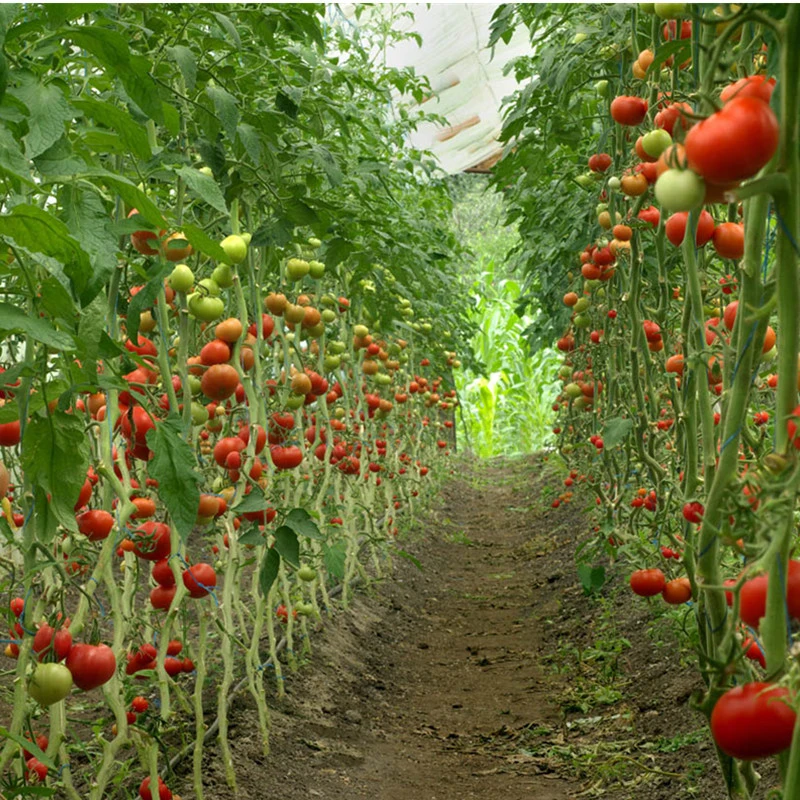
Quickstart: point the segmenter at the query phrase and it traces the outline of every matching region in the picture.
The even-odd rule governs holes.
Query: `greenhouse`
[[[0,4],[0,592],[7,625],[0,660],[0,800],[352,800],[800,799],[800,190],[800,4],[434,3],[425,4],[203,3]]]

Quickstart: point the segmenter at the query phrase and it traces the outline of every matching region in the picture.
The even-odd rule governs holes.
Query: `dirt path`
[[[587,525],[578,505],[551,511],[547,485],[558,487],[558,477],[544,476],[541,458],[486,464],[446,485],[440,506],[402,545],[421,562],[422,571],[399,557],[391,578],[378,583],[326,623],[314,639],[310,663],[286,679],[287,697],[274,704],[270,756],[265,759],[258,748],[252,704],[243,696],[232,709],[231,741],[240,779],[237,793],[227,788],[219,764],[212,759],[205,765],[207,796],[216,800],[268,798],[275,800],[370,798],[378,800],[560,800],[601,796],[607,800],[715,795],[719,788],[702,722],[684,708],[696,680],[690,671],[675,670],[680,654],[670,639],[653,646],[652,606],[631,604],[629,594],[611,588],[607,599],[585,599],[575,577],[575,548]],[[688,774],[701,794],[682,795]]]

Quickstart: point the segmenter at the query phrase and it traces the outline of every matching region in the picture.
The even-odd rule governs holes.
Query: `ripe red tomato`
[[[160,585],[153,588],[150,593],[150,601],[153,608],[164,611],[168,610],[177,591],[177,587],[174,585],[170,586]]]
[[[72,635],[66,627],[56,630],[48,624],[44,624],[39,627],[34,637],[32,648],[37,655],[39,661],[49,661],[60,662],[67,657],[72,647]]]
[[[19,420],[1,424],[0,425],[0,446],[4,446],[8,447],[15,446],[21,442],[20,424]]]
[[[731,259],[739,259],[743,257],[744,251],[744,228],[741,223],[729,222],[724,222],[717,226],[714,231],[713,240],[713,245],[716,251],[721,257]]]
[[[190,596],[194,598],[201,598],[206,596],[216,586],[217,580],[216,572],[210,564],[204,563],[198,563],[185,570],[182,575],[183,582],[188,591]]]
[[[152,231],[140,230],[131,234],[131,244],[140,254],[153,256],[158,254],[158,245],[159,235]],[[133,208],[128,215],[128,218],[138,214],[138,210]],[[162,230],[161,235],[166,232]],[[155,248],[150,245],[155,245]]]
[[[201,390],[205,396],[212,400],[218,401],[226,399],[233,395],[239,382],[239,377],[235,368],[229,364],[219,363],[208,368],[201,379]]]
[[[684,112],[692,113],[692,107],[687,103],[672,103],[667,106],[656,114],[654,121],[655,126],[665,130],[672,135],[676,123],[680,121],[680,127],[685,131],[690,127],[691,123],[689,119]]]
[[[93,645],[81,643],[73,646],[66,660],[66,665],[72,674],[74,684],[85,691],[89,691],[106,683],[114,674],[116,670],[116,659],[112,649],[104,644]]]
[[[589,169],[594,172],[603,173],[612,165],[612,159],[610,155],[606,153],[599,153],[591,156],[588,161]],[[374,354],[377,354],[378,349],[377,346]]]
[[[150,787],[151,780],[149,776],[143,780],[139,788],[139,797],[143,800],[153,800],[152,793]],[[158,800],[172,800],[173,795],[159,775],[158,780]]]
[[[158,561],[153,565],[151,574],[153,578],[160,586],[169,587],[175,585],[175,578],[167,558],[162,560]]]
[[[159,561],[168,557],[171,552],[171,536],[169,526],[163,523],[151,521],[146,521],[131,533],[130,537],[134,544],[133,552],[140,558],[151,561]]]
[[[767,103],[770,103],[773,91],[777,80],[773,77],[769,78],[763,75],[753,75],[741,79],[729,85],[722,90],[720,97],[723,103],[725,103],[735,98],[746,97],[755,97],[760,99]]]
[[[677,605],[683,604],[691,599],[692,593],[690,581],[687,577],[680,577],[666,583],[662,591],[662,595],[664,599],[668,604]]]
[[[750,96],[734,98],[720,110],[698,124],[689,131],[685,140],[685,148],[690,167],[713,184],[728,184],[752,177],[771,159],[777,148],[779,140],[779,126],[775,114],[763,100]]]
[[[660,569],[646,569],[634,571],[630,578],[630,586],[634,593],[643,597],[649,597],[661,594],[666,584],[665,576]]]
[[[637,216],[637,218],[649,224],[654,228],[658,228],[660,221],[660,212],[658,208],[654,206],[648,206],[640,211]]]
[[[645,118],[648,108],[648,102],[641,98],[634,96],[618,96],[612,102],[610,108],[611,115],[614,120],[620,124],[626,126],[635,126],[640,124]]]
[[[753,628],[758,628],[761,618],[766,614],[766,602],[768,582],[768,576],[763,574],[744,582],[740,591],[740,617],[748,625]],[[790,560],[788,567],[788,573],[786,589],[786,603],[789,616],[794,619],[800,619],[800,560]]]
[[[665,231],[667,238],[674,246],[679,247],[683,242],[685,234],[688,217],[688,211],[674,213],[668,218],[665,224]],[[715,224],[712,216],[704,209],[701,213],[698,222],[696,234],[696,247],[703,247],[713,236],[715,229]]]
[[[280,446],[271,446],[270,451],[271,459],[276,469],[281,470],[293,469],[299,466],[303,459],[303,452],[299,447],[295,446],[282,447]]]
[[[149,708],[149,702],[146,697],[141,696],[137,696],[132,699],[131,706],[132,710],[137,713],[142,713],[146,712]]]
[[[114,525],[114,517],[107,511],[99,509],[93,509],[80,514],[77,518],[78,528],[80,532],[87,536],[90,541],[100,541],[108,537]]]
[[[736,759],[753,760],[778,754],[791,745],[796,714],[789,704],[790,698],[788,689],[767,683],[755,682],[736,687],[726,692],[717,702],[712,712],[710,722],[713,737],[722,751]]]

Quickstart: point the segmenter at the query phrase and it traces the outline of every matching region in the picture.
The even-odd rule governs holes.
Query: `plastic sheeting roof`
[[[403,8],[414,12],[414,21],[403,18],[396,23],[404,30],[413,30],[422,37],[422,47],[412,40],[396,44],[385,53],[387,65],[400,68],[412,66],[418,74],[427,76],[434,93],[424,104],[424,110],[446,117],[449,127],[425,123],[410,137],[412,146],[432,151],[448,174],[470,169],[481,171],[488,169],[500,158],[502,151],[498,138],[502,126],[501,101],[518,87],[513,72],[507,77],[503,75],[503,67],[512,59],[531,52],[525,27],[518,29],[507,46],[501,41],[496,45],[493,59],[488,44],[491,18],[499,3],[431,4],[405,4]],[[345,12],[352,11],[352,4]]]

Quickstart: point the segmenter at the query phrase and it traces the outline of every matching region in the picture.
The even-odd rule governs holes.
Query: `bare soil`
[[[699,686],[696,668],[673,635],[674,623],[657,605],[633,599],[626,587],[627,567],[610,565],[602,592],[585,597],[575,571],[575,547],[590,535],[579,495],[570,506],[552,509],[549,504],[563,477],[537,457],[476,464],[445,485],[439,507],[399,544],[422,564],[397,557],[390,576],[361,593],[349,607],[326,619],[307,664],[286,680],[286,698],[272,703],[271,755],[265,759],[259,749],[254,710],[246,698],[237,699],[231,718],[231,742],[239,778],[236,792],[227,787],[221,767],[211,756],[206,768],[207,797],[283,800],[374,798],[381,800],[464,800],[471,798],[558,800],[593,797],[623,800],[726,797],[703,718],[689,708],[689,697]]]

